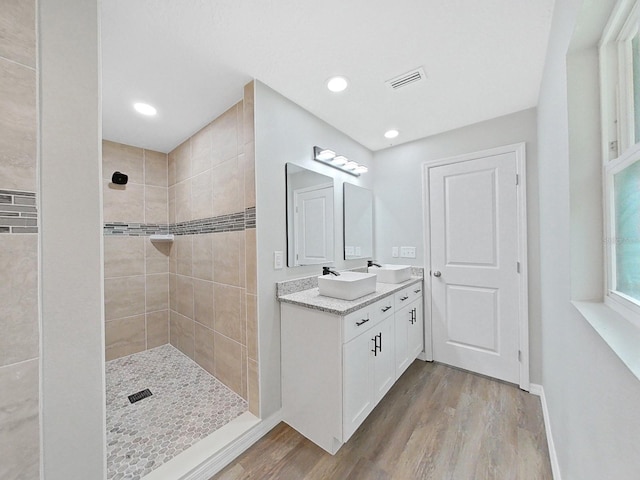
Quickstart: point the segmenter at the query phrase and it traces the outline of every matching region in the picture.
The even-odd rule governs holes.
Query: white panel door
[[[347,441],[374,408],[375,404],[373,382],[374,384],[374,370],[373,354],[374,342],[371,335],[365,332],[347,343],[343,345],[343,410],[343,442]]]
[[[294,192],[294,204],[296,212],[294,228],[296,235],[296,253],[295,265],[308,265],[333,262],[334,233],[333,228],[333,222],[326,221],[329,212],[333,212],[333,187],[328,187]]]
[[[375,352],[374,353],[374,399],[376,404],[380,401],[393,385],[396,379],[395,372],[395,335],[394,317],[390,316],[368,332],[369,336],[373,339]]]
[[[429,168],[429,206],[431,241],[432,327],[434,360],[514,383],[519,383],[519,283],[517,266],[518,258],[518,229],[516,179],[516,152],[508,152],[436,167]]]

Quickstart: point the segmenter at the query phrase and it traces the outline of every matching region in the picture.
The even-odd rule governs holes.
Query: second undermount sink
[[[376,292],[376,273],[370,273],[346,272],[341,272],[339,276],[335,276],[330,274],[324,275],[318,277],[318,285],[320,295],[346,300],[352,300]]]
[[[402,265],[384,264],[380,267],[372,266],[368,269],[370,273],[375,273],[377,276],[377,281],[381,283],[389,283],[394,284],[401,283],[411,278],[411,265]]]

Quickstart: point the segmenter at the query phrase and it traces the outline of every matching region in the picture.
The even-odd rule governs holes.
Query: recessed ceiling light
[[[348,85],[347,79],[341,76],[336,76],[329,79],[327,83],[327,87],[330,91],[335,92],[340,92],[346,89]]]
[[[155,115],[157,112],[156,108],[150,105],[143,103],[135,103],[134,106],[135,110],[140,113],[144,115],[151,116]]]
[[[391,139],[396,138],[399,134],[400,133],[396,130],[395,130],[391,129],[393,130],[388,130],[388,131],[384,133],[384,136],[389,139]]]

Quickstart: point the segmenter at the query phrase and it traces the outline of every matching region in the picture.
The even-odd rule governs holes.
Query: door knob
[[[441,272],[439,271],[434,271],[433,274],[434,277],[439,277],[441,276]]]

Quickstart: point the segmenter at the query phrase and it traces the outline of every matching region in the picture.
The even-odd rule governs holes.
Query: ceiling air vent
[[[396,77],[385,82],[388,85],[394,90],[401,88],[414,83],[422,81],[426,79],[426,75],[422,67],[413,70],[402,75]]]

